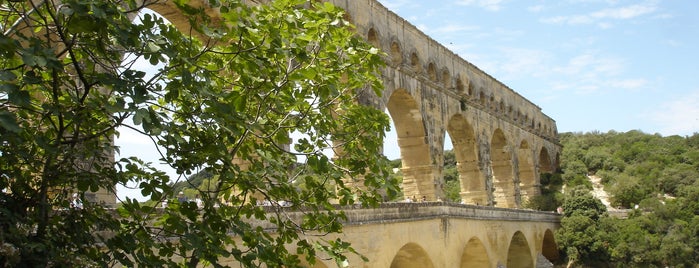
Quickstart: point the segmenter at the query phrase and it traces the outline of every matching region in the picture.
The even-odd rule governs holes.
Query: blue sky
[[[384,5],[451,50],[488,73],[542,108],[543,112],[556,120],[559,132],[616,130],[622,132],[635,129],[665,135],[691,135],[699,130],[699,12],[699,1],[690,0],[680,1],[568,0],[536,1],[477,0],[378,0]]]

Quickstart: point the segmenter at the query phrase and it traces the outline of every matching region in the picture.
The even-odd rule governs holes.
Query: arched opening
[[[559,259],[559,252],[557,244],[556,244],[553,232],[549,229],[548,228],[545,232],[542,244],[542,255],[552,263],[556,263]]]
[[[437,72],[434,63],[430,62],[428,65],[427,72],[428,79],[434,82],[438,81],[437,80]]]
[[[492,267],[489,257],[487,253],[486,249],[481,241],[478,238],[474,237],[467,242],[461,257],[461,262],[459,267],[465,268],[476,267]]]
[[[461,95],[465,94],[467,92],[464,92],[464,84],[460,77],[459,79],[457,76],[456,83],[456,92]]]
[[[389,99],[387,106],[388,111],[394,123],[402,164],[401,171],[403,175],[403,192],[406,197],[414,197],[417,199],[425,195],[428,200],[434,200],[436,191],[433,179],[433,167],[429,147],[427,143],[427,133],[423,121],[422,114],[416,101],[406,90],[395,90]]]
[[[502,130],[500,129],[496,129],[493,135],[491,143],[491,156],[493,179],[495,206],[512,208],[517,206],[515,199],[515,184],[513,176],[510,146]]]
[[[472,82],[470,81],[466,84],[468,84],[467,94],[470,96],[474,96],[474,86]]]
[[[525,113],[524,118],[522,122],[522,126],[523,124],[526,128],[529,120],[528,115],[527,116]]]
[[[448,123],[447,130],[452,140],[456,161],[457,168],[460,185],[460,191],[461,201],[465,203],[472,204],[483,205],[487,203],[487,194],[485,190],[485,183],[484,178],[479,168],[479,164],[476,138],[474,129],[468,122],[464,116],[457,114],[450,119]]]
[[[534,262],[532,257],[530,248],[526,238],[522,232],[518,231],[512,237],[508,251],[507,263],[506,267],[511,268],[534,268]]]
[[[530,147],[527,141],[523,140],[520,144],[517,153],[518,159],[519,177],[521,184],[520,194],[523,202],[532,196],[536,196],[540,194],[539,181],[536,176],[535,172],[535,168],[533,158],[533,152]]]
[[[373,29],[375,28],[370,28],[367,34],[367,41],[373,46],[378,48],[380,44],[377,32]]]
[[[402,64],[403,58],[402,52],[400,46],[397,42],[395,42],[395,41],[391,43],[391,62],[395,65],[397,66]]]
[[[430,258],[427,253],[423,248],[418,245],[414,243],[408,243],[401,248],[396,254],[393,259],[391,263],[390,268],[433,268],[434,266]]]
[[[410,56],[410,63],[411,67],[414,72],[418,73],[421,71],[420,62],[419,58],[416,52],[412,52]]]
[[[548,150],[544,147],[543,146],[539,154],[539,161],[540,173],[554,173],[555,170],[550,157]]]
[[[446,89],[450,89],[451,87],[451,77],[448,70],[446,70],[446,69],[442,71],[442,76],[441,76],[444,88]]]

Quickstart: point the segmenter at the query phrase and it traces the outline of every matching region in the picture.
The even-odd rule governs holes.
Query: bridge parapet
[[[335,208],[343,211],[347,217],[341,234],[323,236],[325,240],[340,238],[351,243],[356,250],[368,258],[370,262],[366,263],[350,255],[350,267],[535,267],[543,255],[549,261],[558,260],[558,250],[552,233],[560,224],[560,215],[552,212],[546,212],[441,202],[420,202],[406,203],[397,203],[383,203],[375,208],[364,208],[352,206],[339,206]],[[302,209],[280,208],[268,207],[269,213],[283,213],[286,218],[301,223],[303,215]],[[268,222],[256,222],[265,229],[272,230],[275,226]],[[317,239],[312,234],[308,239]],[[322,265],[313,267],[330,267]]]
[[[347,218],[345,225],[352,225],[372,223],[384,223],[410,221],[439,218],[469,219],[482,220],[509,221],[545,222],[560,223],[560,215],[552,212],[545,212],[528,210],[491,207],[441,202],[425,202],[421,203],[385,203],[376,208],[343,208]]]
[[[336,209],[343,211],[347,218],[343,223],[343,233],[331,234],[303,231],[300,239],[329,241],[338,238],[351,243],[355,249],[370,260],[365,262],[355,255],[348,256],[350,267],[504,267],[536,267],[542,256],[551,261],[557,260],[559,256],[553,232],[560,224],[560,215],[552,212],[546,212],[441,202],[417,202],[409,203],[398,202],[394,203],[383,203],[375,208],[362,208],[358,206],[337,206]],[[304,216],[303,208],[269,206],[264,208],[270,218],[274,213],[286,220],[294,221],[301,226]],[[249,219],[249,223],[274,233],[277,226],[270,221]],[[329,256],[321,255],[316,265],[306,267],[330,267],[322,262]],[[224,264],[235,266],[240,265],[234,259],[222,260]],[[289,244],[290,250],[295,246]]]
[[[348,219],[342,223],[346,226],[372,224],[387,224],[403,222],[421,221],[431,219],[439,219],[444,218],[470,220],[500,221],[507,222],[535,222],[559,224],[561,215],[553,212],[548,212],[519,209],[515,209],[452,203],[444,202],[415,202],[411,203],[403,202],[397,202],[393,203],[383,203],[375,208],[362,208],[358,206],[339,206],[335,209],[342,210]],[[270,212],[277,211],[284,214],[288,218],[299,222],[303,217],[303,210],[292,210],[288,208],[278,208],[270,207],[266,210]],[[273,229],[275,226],[268,222],[259,221],[254,224],[261,226],[266,229]]]

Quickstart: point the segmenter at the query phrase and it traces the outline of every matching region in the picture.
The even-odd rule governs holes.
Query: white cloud
[[[453,33],[464,32],[475,31],[480,29],[480,27],[474,26],[465,25],[453,24],[448,24],[443,26],[442,26],[433,30],[434,32],[439,33]]]
[[[543,5],[534,5],[536,6],[531,6],[527,7],[527,10],[531,12],[540,12],[546,9],[547,8]]]
[[[688,95],[679,97],[661,104],[657,109],[651,112],[650,118],[657,124],[661,126],[660,133],[664,135],[691,135],[694,133],[699,132],[699,90],[696,90]]]
[[[636,78],[638,79],[631,79],[613,80],[608,83],[608,85],[615,88],[626,89],[632,90],[639,89],[647,85],[648,85],[648,81],[646,79],[640,78]]]
[[[598,27],[602,29],[609,29],[613,27],[613,24],[605,22],[601,22],[597,24]]]
[[[655,13],[658,9],[658,5],[653,1],[639,4],[610,8],[606,8],[585,14],[581,14],[566,16],[558,16],[541,19],[541,22],[555,24],[568,24],[572,25],[587,24],[595,24],[602,28],[607,28],[611,27],[611,23],[607,22],[600,22],[607,20],[624,20],[636,18],[645,15]]]
[[[475,6],[480,7],[489,11],[498,11],[502,9],[502,5],[504,1],[505,0],[460,0],[456,2],[458,5],[471,6]]]
[[[557,80],[551,83],[551,88],[555,90],[564,91],[571,91],[580,94],[588,94],[603,91],[635,91],[643,89],[649,86],[649,81],[644,78],[632,78],[620,77],[626,73],[626,61],[620,58],[601,55],[596,52],[586,52],[569,59],[565,65],[550,68],[552,75]]]
[[[680,47],[684,45],[681,41],[676,40],[672,39],[665,39],[667,40],[663,40],[662,43],[671,47]]]
[[[608,57],[602,57],[593,52],[588,52],[571,58],[565,66],[560,67],[556,67],[552,70],[565,75],[591,77],[598,77],[603,75],[607,75],[619,73],[621,70],[623,65],[619,59]]]
[[[629,19],[637,17],[655,12],[659,8],[653,3],[646,3],[642,4],[639,4],[617,8],[613,8],[605,9],[590,14],[590,17],[598,19],[603,19],[607,18],[614,19]]]
[[[504,59],[500,65],[499,69],[505,72],[505,75],[509,77],[516,76],[520,76],[538,77],[545,76],[549,71],[547,67],[549,65],[549,61],[551,57],[550,53],[542,50],[519,48],[501,48],[501,55]]]

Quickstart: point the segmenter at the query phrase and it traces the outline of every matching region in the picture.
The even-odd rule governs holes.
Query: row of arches
[[[559,254],[553,233],[550,229],[547,229],[542,240],[540,253],[536,247],[532,248],[524,233],[520,231],[515,232],[512,236],[507,246],[507,255],[502,259],[498,258],[497,253],[476,236],[471,237],[465,244],[457,247],[462,250],[460,255],[457,259],[449,260],[442,260],[450,267],[460,267],[464,268],[475,267],[498,267],[504,266],[510,268],[531,268],[536,267],[537,255],[541,254],[549,261],[554,262],[559,259]],[[390,264],[390,268],[432,268],[436,267],[437,258],[441,258],[443,256],[432,256],[420,242],[409,242],[400,247],[392,256]],[[312,266],[304,260],[301,266],[312,268],[323,268],[327,267],[319,258]]]
[[[411,72],[438,87],[456,94],[463,102],[487,111],[520,125],[524,128],[543,136],[552,137],[558,134],[554,122],[548,117],[537,119],[540,115],[539,109],[534,109],[535,105],[526,105],[525,111],[515,108],[529,102],[496,80],[486,75],[494,83],[491,87],[499,88],[498,92],[505,93],[506,96],[498,96],[492,90],[488,90],[489,86],[481,85],[485,82],[476,82],[477,78],[471,78],[463,73],[452,75],[455,71],[450,71],[448,67],[438,67],[434,60],[423,63],[417,50],[413,49],[409,54],[405,54],[402,44],[397,37],[389,38],[390,42],[384,42],[375,27],[369,27],[365,36],[366,40],[371,44],[387,52],[386,62],[395,68]]]
[[[531,268],[536,267],[535,249],[531,248],[530,244],[523,232],[517,231],[512,236],[509,242],[506,259],[498,260],[494,253],[476,236],[470,238],[466,244],[462,246],[463,250],[458,260],[446,260],[448,267],[492,267],[504,265],[509,268]],[[436,257],[430,255],[419,243],[411,242],[403,246],[394,256],[390,266],[392,268],[430,268],[435,267],[433,259]],[[556,261],[559,257],[552,231],[546,229],[541,246],[542,250],[541,254],[550,261]]]
[[[514,208],[520,206],[525,198],[539,194],[539,173],[553,173],[557,160],[553,159],[546,146],[541,142],[535,143],[536,136],[518,135],[501,127],[487,127],[490,123],[477,127],[478,117],[464,112],[452,114],[446,123],[446,133],[451,139],[456,159],[459,178],[461,199],[463,203]],[[398,89],[392,92],[386,106],[394,124],[401,156],[402,163],[404,194],[408,196],[426,196],[432,200],[440,198],[439,191],[435,186],[442,175],[435,165],[438,152],[443,152],[443,148],[432,148],[443,145],[431,142],[430,135],[439,135],[432,130],[426,128],[425,116],[421,111],[418,103],[407,90]]]

